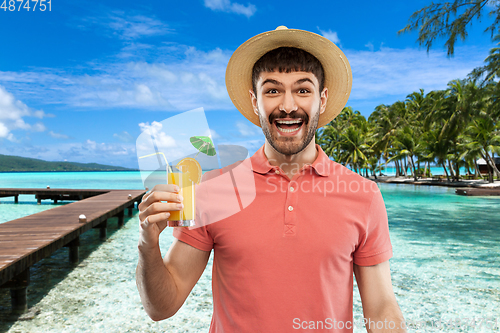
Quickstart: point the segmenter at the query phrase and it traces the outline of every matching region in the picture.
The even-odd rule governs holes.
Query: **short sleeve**
[[[175,227],[173,231],[173,236],[179,240],[192,246],[200,250],[205,251],[210,251],[213,247],[213,240],[211,236],[208,231],[206,226],[201,227],[189,230],[189,228],[181,227]]]
[[[361,235],[356,249],[353,255],[354,264],[362,266],[369,266],[378,264],[389,260],[392,256],[392,246],[390,240],[387,214],[386,209],[381,192],[378,189],[374,194],[371,203],[365,218],[366,222],[365,229],[365,233]]]

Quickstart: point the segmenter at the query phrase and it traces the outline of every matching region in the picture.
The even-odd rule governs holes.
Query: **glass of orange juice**
[[[190,179],[189,166],[185,165],[178,165],[171,169],[167,176],[168,184],[174,184],[179,186],[179,193],[183,198],[182,202],[184,206],[182,210],[178,211],[171,211],[168,219],[167,226],[172,227],[187,227],[195,225],[195,183]]]

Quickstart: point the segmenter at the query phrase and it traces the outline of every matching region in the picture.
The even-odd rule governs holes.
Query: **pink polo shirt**
[[[206,181],[197,188],[197,222],[204,226],[196,228],[174,228],[174,236],[185,243],[204,251],[214,250],[212,279],[213,297],[213,313],[210,332],[289,332],[313,327],[315,332],[352,332],[353,284],[353,263],[363,266],[374,265],[388,260],[392,255],[386,210],[381,193],[375,183],[360,176],[328,158],[319,145],[315,145],[319,155],[312,165],[306,165],[290,180],[279,167],[269,164],[262,146],[254,155],[238,166],[251,168],[256,194],[252,201],[240,206],[232,215],[221,213],[234,195],[234,191],[214,188],[214,182]],[[211,171],[204,174],[204,180],[219,176],[221,171]],[[232,176],[234,181],[239,182],[238,177]]]

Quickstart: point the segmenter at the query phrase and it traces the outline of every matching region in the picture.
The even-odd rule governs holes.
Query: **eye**
[[[305,94],[310,92],[309,89],[304,88],[300,88],[299,91],[300,94]]]
[[[269,89],[265,92],[268,94],[274,94],[278,93],[278,90],[273,88]]]

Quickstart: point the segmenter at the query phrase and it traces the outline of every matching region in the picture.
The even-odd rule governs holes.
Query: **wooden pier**
[[[459,195],[470,196],[500,196],[500,188],[481,188],[477,187],[475,188],[460,188],[456,189],[455,193]]]
[[[34,194],[37,201],[39,205],[42,200],[48,199],[53,200],[55,204],[59,201],[69,201],[80,200],[97,195],[102,194],[109,192],[109,190],[91,189],[54,189],[46,188],[48,189],[32,188],[0,188],[0,197],[14,197],[15,203],[18,203],[18,199],[19,195],[24,194]]]
[[[69,258],[71,262],[78,262],[79,235],[93,228],[100,228],[100,238],[106,238],[107,219],[118,216],[118,226],[123,225],[125,209],[129,209],[127,214],[131,217],[135,202],[140,203],[145,190],[93,190],[41,189],[0,189],[0,197],[15,196],[22,194],[36,194],[38,203],[41,199],[64,200],[80,200],[21,218],[0,224],[0,288],[9,288],[11,292],[12,306],[12,312],[18,314],[27,311],[27,289],[30,277],[30,267],[39,261],[49,256],[57,250],[63,247],[69,247]],[[83,214],[87,219],[79,218]]]

